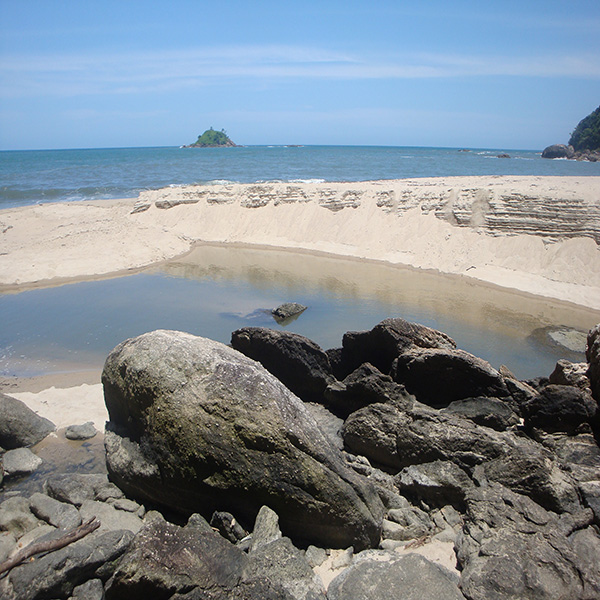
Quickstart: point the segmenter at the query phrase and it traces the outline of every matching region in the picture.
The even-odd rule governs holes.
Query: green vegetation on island
[[[569,141],[569,145],[571,145],[575,151],[593,150],[600,150],[600,105],[595,111],[581,120],[573,132]]]
[[[199,136],[196,142],[185,147],[201,147],[205,148],[224,147],[235,147],[236,145],[227,135],[224,129],[220,131],[216,131],[211,127],[210,129],[205,131],[202,135]]]

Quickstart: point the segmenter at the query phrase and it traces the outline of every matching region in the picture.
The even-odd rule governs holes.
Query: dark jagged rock
[[[589,527],[590,511],[584,511],[575,516],[567,515],[560,517],[553,513],[545,510],[530,499],[515,493],[496,483],[483,487],[473,487],[467,494],[466,522],[456,541],[457,558],[462,569],[461,588],[469,600],[488,600],[492,598],[507,600],[540,600],[548,598],[566,598],[579,599],[595,597],[583,594],[584,581],[589,578],[583,574],[588,570],[585,557],[580,556],[569,536],[572,532]]]
[[[301,401],[261,366],[238,352],[219,343],[178,332],[156,331],[125,342],[112,351],[105,364],[103,380],[111,430],[106,433],[107,465],[111,479],[134,497],[144,498],[180,511],[201,511],[210,516],[216,510],[226,510],[246,521],[253,520],[262,504],[270,506],[279,516],[282,529],[286,535],[331,546],[364,548],[378,544],[382,517],[382,507],[374,489],[347,466],[338,450],[331,446]]]
[[[222,511],[218,511],[213,514],[210,523],[211,527],[215,529],[230,542],[234,543],[238,542],[248,535],[247,533],[231,513]]]
[[[400,599],[405,600],[465,600],[449,572],[436,564],[417,554],[409,554],[388,562],[373,560],[358,561],[333,580],[328,589],[328,600],[361,600],[369,598],[384,600]]]
[[[523,406],[523,412],[525,419],[525,425],[530,428],[536,427],[551,432],[563,431],[572,433],[584,423],[592,424],[595,420],[598,408],[597,404],[591,396],[584,390],[571,386],[550,384],[542,389],[539,395]]]
[[[13,449],[31,446],[39,442],[56,429],[55,425],[49,420],[39,416],[22,402],[4,394],[0,393],[0,447],[7,449]]]
[[[246,327],[233,332],[231,340],[232,347],[247,356],[259,362],[293,392],[303,400],[310,401],[322,402],[324,390],[334,379],[327,354],[315,343],[301,335],[258,327]]]
[[[370,404],[377,403],[393,402],[408,407],[412,405],[414,397],[408,394],[404,386],[395,383],[390,376],[382,374],[378,369],[369,363],[365,363],[340,382],[333,382],[325,389],[325,398],[327,406],[334,413],[344,418],[353,412]]]
[[[445,408],[440,411],[443,414],[451,414],[468,419],[479,425],[492,428],[498,431],[503,431],[518,424],[520,420],[518,416],[506,402],[495,398],[483,397],[469,398],[453,401]]]
[[[587,339],[586,356],[589,367],[588,375],[590,380],[592,394],[597,403],[600,404],[600,324],[598,324],[590,330]]]
[[[400,354],[413,347],[424,348],[439,348],[452,349],[456,347],[454,340],[444,333],[419,324],[409,322],[400,318],[390,318],[381,322],[370,331],[354,332],[347,332],[343,337],[342,362],[346,376],[364,363],[371,363],[383,373],[389,373],[394,359]]]
[[[396,382],[403,384],[410,393],[414,394],[419,401],[434,407],[444,407],[456,400],[478,396],[493,397],[507,397],[509,393],[503,377],[486,361],[461,350],[436,348],[430,349],[414,348],[404,352],[395,360],[391,375]]]
[[[563,144],[555,144],[547,147],[543,150],[542,154],[542,158],[552,159],[559,158],[573,158],[575,153],[573,146],[567,146]]]

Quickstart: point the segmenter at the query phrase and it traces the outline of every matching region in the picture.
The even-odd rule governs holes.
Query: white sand
[[[141,267],[180,255],[199,242],[240,243],[296,249],[378,260],[475,278],[509,288],[600,309],[600,233],[600,177],[463,177],[351,183],[233,185],[168,188],[141,194],[139,204],[149,206],[144,212],[131,213],[136,200],[50,204],[0,211],[0,286],[51,285],[68,278],[91,278]],[[177,205],[165,210],[155,204],[166,201]]]
[[[53,387],[37,392],[5,392],[9,395],[25,403],[28,407],[39,415],[48,419],[54,423],[58,429],[73,425],[79,425],[92,420],[97,431],[104,431],[105,422],[108,421],[108,412],[105,405],[102,384],[83,384],[79,386],[67,388],[59,388]]]

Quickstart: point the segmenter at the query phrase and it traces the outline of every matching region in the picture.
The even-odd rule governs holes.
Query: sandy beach
[[[478,279],[506,289],[556,299],[592,309],[600,308],[600,177],[459,177],[349,183],[326,183],[187,186],[143,192],[138,199],[46,204],[0,211],[0,291],[14,291],[121,274],[184,255],[199,243],[217,243],[254,245],[373,260]],[[62,426],[66,418],[72,422],[93,419],[101,426],[103,403],[98,374],[64,375],[60,381],[18,380],[3,384],[4,392],[17,394],[36,411]],[[85,395],[86,410],[96,416],[84,418],[63,403],[68,396],[75,407]]]

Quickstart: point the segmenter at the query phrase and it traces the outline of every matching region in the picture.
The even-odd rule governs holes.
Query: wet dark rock
[[[322,402],[324,390],[334,379],[327,354],[315,343],[301,335],[258,327],[247,327],[233,332],[231,340],[232,347],[247,356],[259,362],[288,388],[303,400],[310,401]]]
[[[427,505],[440,507],[450,504],[460,509],[464,509],[465,495],[467,490],[474,485],[472,481],[465,471],[450,461],[438,461],[405,467],[395,478],[395,482],[401,493],[415,502],[424,501]]]
[[[594,423],[599,408],[593,398],[585,391],[579,388],[571,386],[549,384],[540,391],[539,395],[528,402],[522,408],[524,414],[526,427],[531,428],[536,427],[550,432],[561,431],[573,433],[584,423]]]
[[[442,567],[417,554],[410,554],[387,562],[374,560],[364,560],[356,562],[333,580],[328,589],[328,600],[362,600],[368,598],[376,598],[380,600],[393,600],[401,598],[403,600],[465,600],[449,572]]]
[[[298,316],[307,309],[307,307],[298,303],[284,303],[271,311],[273,316],[277,322],[284,322],[292,317]]]
[[[329,384],[325,391],[325,399],[327,407],[333,412],[343,418],[363,407],[373,403],[393,402],[407,407],[411,406],[414,399],[402,385],[395,383],[389,375],[385,375],[369,363],[365,363],[340,382],[338,381]]]
[[[40,600],[48,598],[65,598],[71,595],[74,588],[94,578],[99,578],[105,581],[112,573],[115,561],[124,553],[133,538],[133,534],[128,531],[114,531],[96,537],[92,540],[84,538],[61,549],[39,556],[33,561],[29,561],[13,568],[5,578],[0,581],[0,596],[8,600]]]
[[[452,349],[456,347],[454,340],[444,333],[419,324],[409,322],[400,318],[390,318],[381,322],[370,331],[354,332],[348,332],[343,335],[342,362],[345,377],[364,363],[370,363],[383,373],[389,373],[394,359],[400,354],[413,347],[422,348],[439,348]]]
[[[4,394],[0,393],[0,447],[7,449],[12,449],[31,446],[39,442],[56,429],[55,425],[49,420],[39,416],[22,402]]]
[[[573,543],[568,537],[572,532],[588,527],[590,515],[585,511],[576,516],[566,515],[562,517],[545,510],[530,499],[511,491],[499,484],[494,483],[484,487],[474,487],[468,492],[466,522],[456,541],[457,556],[462,570],[461,587],[465,595],[471,600],[488,600],[492,598],[515,600],[557,598],[581,599],[590,597],[583,594],[584,572],[588,569],[585,559],[579,557]]]
[[[495,398],[483,397],[476,398],[468,398],[452,402],[445,408],[440,411],[443,414],[451,414],[468,419],[479,425],[492,428],[498,431],[503,431],[519,424],[520,420],[518,416],[506,402]]]
[[[378,544],[383,509],[375,490],[346,465],[340,452],[330,444],[302,402],[260,365],[223,344],[177,332],[158,331],[123,342],[108,357],[103,374],[105,398],[111,421],[105,437],[110,478],[134,498],[146,499],[182,512],[202,511],[207,516],[220,509],[236,514],[244,522],[253,521],[261,506],[268,505],[278,513],[283,534],[332,547],[355,545],[358,549]]]
[[[65,432],[65,438],[72,440],[84,440],[93,438],[97,432],[92,421],[79,425],[72,425],[68,427]]]
[[[489,363],[462,350],[436,348],[432,349],[415,348],[404,352],[395,360],[391,375],[395,381],[404,385],[408,391],[416,396],[417,400],[433,407],[444,407],[456,400],[480,396],[491,397],[505,397],[509,395],[504,379]]]

